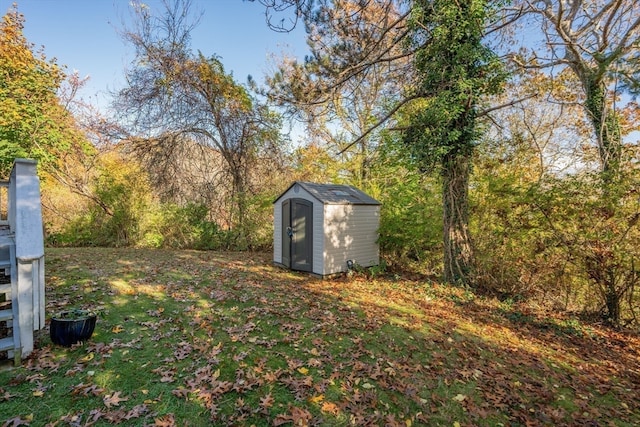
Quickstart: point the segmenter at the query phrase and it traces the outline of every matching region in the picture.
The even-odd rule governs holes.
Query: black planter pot
[[[96,314],[88,311],[80,310],[71,310],[60,312],[51,318],[50,327],[50,337],[53,343],[68,347],[79,342],[86,341],[92,336],[95,328],[97,318]]]

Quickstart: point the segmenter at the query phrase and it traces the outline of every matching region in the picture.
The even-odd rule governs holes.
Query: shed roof
[[[342,204],[365,205],[380,205],[381,203],[355,187],[347,185],[333,184],[324,184],[296,181],[284,192],[275,200],[277,201],[293,187],[297,184],[309,193],[315,198],[324,204]]]

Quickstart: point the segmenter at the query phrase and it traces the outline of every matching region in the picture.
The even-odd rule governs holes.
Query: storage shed
[[[323,277],[346,271],[351,263],[366,267],[379,264],[378,232],[380,213],[380,203],[360,190],[348,185],[322,184],[303,182],[294,182],[274,203],[274,263],[293,270],[309,272]]]

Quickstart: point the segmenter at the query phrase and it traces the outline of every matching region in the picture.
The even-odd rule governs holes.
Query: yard
[[[352,276],[325,281],[272,267],[270,254],[87,248],[79,249],[47,249],[47,315],[68,307],[90,308],[100,313],[95,334],[89,342],[69,348],[53,346],[45,330],[37,334],[36,350],[19,368],[0,372],[0,426],[79,426],[119,424],[140,426],[281,425],[497,426],[502,425],[640,425],[640,337],[535,311],[523,305],[477,297],[463,289],[446,287],[417,278]]]

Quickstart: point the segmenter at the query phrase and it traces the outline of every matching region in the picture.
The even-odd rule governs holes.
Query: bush
[[[397,142],[390,141],[385,145],[381,146],[378,152],[378,156],[369,173],[369,178],[363,190],[382,203],[379,233],[379,242],[381,253],[386,260],[389,268],[403,269],[432,274],[436,270],[441,270],[442,262],[442,199],[439,179],[419,171],[407,156],[403,146],[396,146]]]

